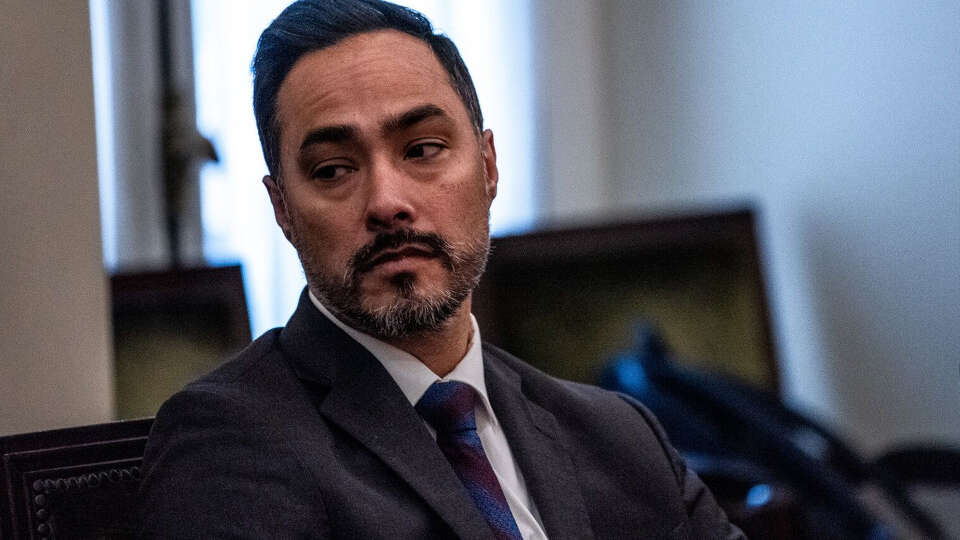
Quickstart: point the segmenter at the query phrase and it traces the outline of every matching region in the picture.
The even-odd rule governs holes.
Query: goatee
[[[406,229],[380,233],[368,244],[359,249],[350,260],[342,276],[333,276],[321,269],[319,247],[301,235],[298,227],[293,227],[291,241],[297,249],[310,288],[322,303],[350,326],[379,338],[402,338],[440,330],[449,318],[457,311],[479,282],[484,270],[489,252],[489,237],[486,228],[472,240],[455,246],[437,234]],[[431,294],[423,292],[419,282],[422,278],[414,272],[398,272],[388,280],[395,291],[392,301],[376,307],[364,307],[361,283],[367,273],[391,256],[385,251],[399,249],[408,245],[415,245],[418,249],[427,248],[429,254],[447,269],[449,276],[447,284]]]

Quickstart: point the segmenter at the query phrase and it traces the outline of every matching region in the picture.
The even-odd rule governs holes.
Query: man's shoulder
[[[489,370],[505,369],[516,374],[522,395],[527,402],[546,411],[556,422],[553,432],[576,463],[582,489],[589,489],[595,478],[607,478],[623,494],[630,494],[634,501],[658,501],[657,512],[683,513],[687,518],[674,532],[687,531],[691,538],[744,538],[736,528],[732,527],[696,474],[689,470],[683,460],[670,444],[662,427],[646,407],[628,396],[590,385],[560,379],[547,374],[495,346],[485,344],[484,351]],[[608,525],[619,521],[620,513],[603,517],[605,508],[593,506],[589,510],[597,516],[596,520]],[[588,495],[598,501],[610,486],[604,484],[600,492],[593,492]],[[622,536],[623,531],[619,530],[614,536]]]
[[[304,441],[315,441],[318,429],[308,391],[303,388],[279,347],[276,329],[263,335],[218,368],[189,384],[166,401],[156,416],[144,454],[139,500],[143,530],[141,536],[147,538],[251,537],[265,538],[276,532],[276,523],[311,531],[323,524],[313,522],[319,510],[297,449],[312,446]],[[243,521],[243,516],[264,517]]]
[[[262,382],[268,372],[286,371],[283,361],[279,361],[282,357],[279,345],[279,336],[282,328],[275,328],[266,332],[214,369],[188,384],[184,390],[199,389],[227,388],[252,383]],[[275,378],[268,375],[267,379]]]

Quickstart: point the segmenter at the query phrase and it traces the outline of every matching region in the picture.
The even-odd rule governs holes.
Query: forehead
[[[355,35],[324,49],[306,54],[294,65],[279,89],[277,100],[277,114],[281,129],[283,148],[305,130],[324,125],[353,125],[362,129],[373,128],[379,120],[420,105],[432,104],[441,108],[455,120],[469,123],[468,112],[451,85],[448,75],[428,45],[415,37],[392,29]]]

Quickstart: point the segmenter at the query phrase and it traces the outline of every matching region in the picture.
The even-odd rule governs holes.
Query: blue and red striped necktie
[[[477,506],[483,514],[497,539],[523,540],[496,476],[486,456],[476,429],[475,412],[476,394],[469,385],[455,381],[433,383],[416,406],[416,410],[437,431],[437,443]]]

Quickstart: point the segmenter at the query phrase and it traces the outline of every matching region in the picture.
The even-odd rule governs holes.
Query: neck
[[[416,357],[429,369],[440,377],[444,377],[454,369],[467,352],[473,335],[473,330],[470,317],[471,307],[471,300],[469,296],[442,328],[437,331],[399,338],[390,339],[384,341]]]

